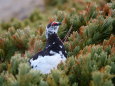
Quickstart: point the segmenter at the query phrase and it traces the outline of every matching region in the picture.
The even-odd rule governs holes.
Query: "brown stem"
[[[64,41],[62,42],[65,42],[70,34],[71,31],[73,26],[71,24],[71,26],[65,37],[64,36]]]

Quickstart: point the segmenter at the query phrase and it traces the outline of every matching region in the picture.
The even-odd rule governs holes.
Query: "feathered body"
[[[65,61],[67,56],[67,53],[66,52],[63,44],[59,37],[58,37],[56,32],[53,32],[49,34],[49,32],[45,33],[47,34],[46,39],[47,37],[46,47],[42,50],[44,51],[41,51],[34,55],[29,61],[32,68],[40,71],[44,74],[50,73],[50,72],[53,68],[57,68],[57,65],[61,62]]]

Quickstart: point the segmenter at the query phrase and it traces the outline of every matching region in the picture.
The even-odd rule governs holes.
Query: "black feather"
[[[51,56],[55,54],[50,54],[51,49],[53,52],[59,53],[59,51],[62,51],[62,54],[66,57],[67,57],[67,53],[65,53],[65,49],[63,43],[62,42],[57,35],[58,34],[53,33],[55,34],[51,34],[48,38],[46,44],[46,46],[43,51],[41,51],[36,54],[32,57],[33,59],[34,60],[38,58],[38,56],[43,56],[47,55]],[[52,43],[56,42],[55,43],[55,44]],[[62,46],[62,48],[59,47]],[[50,46],[49,47],[49,45],[50,45]]]

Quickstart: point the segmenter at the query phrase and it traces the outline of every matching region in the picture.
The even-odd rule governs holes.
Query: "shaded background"
[[[42,11],[44,10],[44,0],[0,0],[0,21],[5,21],[9,20],[14,17],[21,19],[24,19],[25,18],[33,12],[33,10],[35,10],[37,8]]]

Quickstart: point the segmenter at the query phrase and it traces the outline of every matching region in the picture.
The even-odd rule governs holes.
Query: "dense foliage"
[[[10,20],[12,21],[6,22],[2,22],[0,25],[0,80],[0,86],[114,86],[115,84],[115,3],[114,1],[110,1],[108,0],[100,2],[99,0],[96,0],[96,2],[88,0],[89,1],[81,0],[53,0],[50,4],[48,3],[52,0],[46,0],[46,3],[48,6],[49,11],[46,11],[46,13],[41,13],[40,11],[36,11],[30,15],[30,17],[22,21],[15,19]],[[65,47],[68,53],[68,57],[66,62],[65,63],[61,63],[58,65],[58,69],[55,69],[49,74],[44,75],[38,71],[31,69],[29,64],[28,62],[29,58],[37,52],[43,49],[46,41],[45,34],[45,27],[48,22],[48,18],[49,16],[49,21],[59,21],[63,23],[60,27],[59,32],[59,36],[64,42]],[[69,30],[71,28],[70,34],[67,40],[63,40]],[[56,9],[52,12],[52,5],[56,7],[58,8]],[[46,14],[49,13],[49,15]]]

